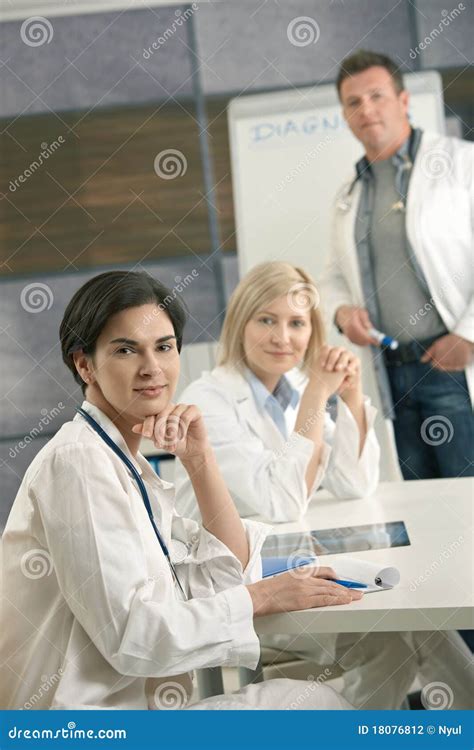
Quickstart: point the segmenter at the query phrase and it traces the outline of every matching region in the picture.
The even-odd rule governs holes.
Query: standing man
[[[343,61],[336,83],[345,119],[365,151],[351,180],[342,188],[336,200],[331,253],[322,283],[323,301],[337,327],[353,343],[366,348],[365,354],[371,353],[385,416],[393,420],[399,460],[404,479],[474,476],[474,421],[471,398],[474,394],[473,214],[473,145],[463,140],[427,133],[411,127],[408,117],[409,96],[396,65],[384,55],[360,50]],[[400,341],[396,351],[380,347],[370,331],[375,328]]]

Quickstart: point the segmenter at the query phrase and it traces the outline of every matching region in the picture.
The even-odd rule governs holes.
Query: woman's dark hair
[[[341,64],[336,82],[337,90],[340,97],[341,84],[344,80],[349,77],[362,72],[372,67],[382,67],[386,69],[392,78],[395,91],[399,94],[404,88],[403,77],[399,68],[392,59],[383,54],[366,50],[359,50],[344,59]]]
[[[65,311],[59,331],[63,361],[71,371],[76,381],[85,393],[86,386],[75,367],[73,353],[80,350],[89,355],[94,354],[98,338],[109,320],[112,316],[126,309],[153,303],[166,312],[171,320],[176,337],[178,353],[181,349],[183,331],[186,320],[186,313],[174,290],[170,290],[149,274],[144,272],[111,271],[95,276],[87,282],[74,294]]]

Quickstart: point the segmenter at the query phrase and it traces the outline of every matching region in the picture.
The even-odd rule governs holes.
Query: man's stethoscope
[[[343,190],[341,195],[336,200],[336,208],[343,213],[347,213],[351,210],[353,201],[353,192],[357,183],[362,176],[362,173],[356,175],[347,188]],[[403,198],[393,204],[391,209],[395,211],[405,211],[406,205],[406,198]],[[401,168],[404,172],[412,169],[413,165],[412,159],[408,155],[404,157],[404,162]]]
[[[180,582],[175,568],[171,560],[168,548],[161,535],[157,527],[153,514],[148,494],[144,483],[136,468],[127,456],[113,440],[109,436],[92,416],[80,406],[76,410],[122,461],[131,473],[137,484],[150,520],[152,526],[157,539],[170,568],[173,577],[179,588],[185,600],[187,597]]]
[[[338,211],[345,213],[349,212],[352,206],[353,198],[352,194],[355,187],[359,179],[359,175],[357,175],[350,184],[336,200],[336,207]]]

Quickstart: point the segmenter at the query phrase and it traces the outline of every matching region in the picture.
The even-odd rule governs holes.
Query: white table
[[[397,567],[401,575],[400,583],[393,589],[368,594],[359,601],[346,605],[292,612],[256,618],[254,622],[257,634],[286,634],[336,632],[403,631],[474,629],[473,552],[472,528],[474,501],[474,480],[470,478],[406,481],[381,483],[373,496],[357,500],[337,500],[324,490],[318,494],[309,511],[301,521],[285,524],[274,524],[273,533],[297,532],[392,521],[405,521],[411,546],[348,553],[352,556]],[[198,677],[202,697],[224,692],[220,667],[201,671]],[[241,682],[262,680],[263,676],[260,664],[256,671],[242,670]],[[320,556],[321,564],[332,566],[341,555]]]
[[[257,634],[313,632],[343,632],[470,629],[474,627],[473,552],[472,523],[473,519],[474,483],[472,478],[430,480],[381,483],[373,496],[358,500],[338,500],[323,491],[301,522],[274,525],[274,533],[301,531],[393,521],[404,521],[410,538],[410,546],[350,553],[350,556],[396,566],[401,574],[401,582],[393,589],[369,594],[353,604],[280,614],[255,619]],[[321,564],[332,565],[342,556],[334,554],[320,557]]]

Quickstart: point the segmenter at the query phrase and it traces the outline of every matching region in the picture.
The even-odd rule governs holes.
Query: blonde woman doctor
[[[219,365],[186,388],[182,395],[184,402],[197,404],[202,409],[211,441],[223,475],[241,516],[259,515],[273,522],[294,521],[304,514],[322,485],[339,498],[358,497],[371,493],[377,485],[379,473],[379,447],[373,427],[376,412],[362,392],[359,359],[346,349],[326,346],[316,287],[307,273],[284,262],[271,262],[256,266],[239,284],[230,300],[220,340]],[[176,469],[177,508],[190,517],[198,517],[198,510],[190,483],[178,462]],[[328,399],[337,395],[337,417],[334,422],[328,411]]]
[[[316,287],[311,277],[301,269],[284,262],[268,262],[255,267],[241,281],[230,299],[221,337],[219,365],[188,386],[180,396],[183,402],[197,405],[202,412],[220,470],[241,516],[257,514],[273,522],[293,521],[305,513],[311,502],[317,502],[317,489],[323,485],[339,498],[363,496],[375,490],[378,479],[379,448],[373,427],[375,410],[362,392],[359,359],[348,350],[325,345]],[[459,635],[448,633],[389,633],[349,634],[334,635],[265,636],[261,643],[324,664],[338,664],[344,672],[344,696],[358,708],[399,709],[416,675],[424,682],[440,679],[459,686],[458,707],[470,705],[468,668],[470,656]],[[200,517],[190,477],[178,460],[176,467],[177,508],[187,516]],[[327,412],[328,399],[337,395],[337,416],[334,422]]]

